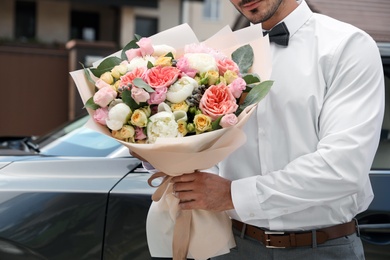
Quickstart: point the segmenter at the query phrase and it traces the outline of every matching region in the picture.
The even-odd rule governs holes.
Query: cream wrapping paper
[[[169,183],[170,177],[201,170],[209,169],[225,158],[247,140],[241,128],[256,109],[256,105],[245,109],[239,116],[239,123],[235,126],[197,135],[189,136],[182,138],[158,138],[154,144],[136,144],[118,141],[145,159],[158,170],[166,174],[165,180],[152,196],[153,201],[148,214],[146,227],[149,250],[153,257],[172,257],[176,260],[183,259],[187,257],[201,260],[227,253],[235,246],[231,226],[231,221],[225,212],[213,212],[201,210],[181,211],[178,206],[178,201],[172,194],[172,189]],[[228,56],[239,47],[245,44],[250,44],[254,52],[254,61],[251,72],[259,75],[262,81],[269,79],[271,72],[271,59],[269,49],[269,42],[267,38],[262,36],[261,25],[255,25],[233,32],[227,26],[216,34],[205,41],[206,45],[224,53]],[[185,45],[199,42],[192,30],[186,23],[157,34],[150,37],[153,44],[165,44],[176,48],[178,57],[182,54]],[[94,87],[86,78],[83,70],[70,72],[84,103],[94,94]],[[86,126],[98,132],[111,136],[108,129],[90,119]],[[120,51],[112,55],[120,56]],[[89,114],[93,115],[93,111],[88,109]]]

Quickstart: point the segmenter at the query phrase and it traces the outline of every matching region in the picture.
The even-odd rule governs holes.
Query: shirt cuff
[[[258,200],[257,190],[256,186],[257,176],[252,176],[254,177],[250,177],[232,181],[231,190],[231,194],[234,207],[237,214],[243,222],[249,221],[255,219],[261,219],[262,214],[262,210]]]

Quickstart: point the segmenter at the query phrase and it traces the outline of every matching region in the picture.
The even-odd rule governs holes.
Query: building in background
[[[231,5],[225,5],[226,1],[218,0],[204,1],[194,0],[33,0],[0,0],[0,78],[2,78],[0,101],[0,136],[8,135],[41,135],[67,121],[86,113],[68,72],[80,68],[82,63],[88,66],[94,61],[115,52],[133,39],[135,34],[149,36],[182,23],[188,23],[194,30],[200,40],[207,38],[226,25],[233,23],[238,14]]]
[[[129,0],[0,0],[0,38],[2,42],[6,41],[54,44],[63,44],[72,39],[80,39],[88,41],[111,41],[122,47],[133,38],[134,34],[138,34],[142,36],[149,36],[182,23],[188,23],[194,30],[199,38],[206,38],[226,25],[231,25],[239,14],[229,2],[221,0],[149,0],[145,1]]]

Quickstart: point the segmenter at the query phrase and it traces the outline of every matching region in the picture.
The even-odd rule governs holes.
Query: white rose
[[[194,89],[198,87],[198,84],[196,80],[190,77],[186,76],[184,76],[177,81],[172,85],[169,88],[167,92],[166,99],[172,103],[179,103],[187,99],[192,93]]]
[[[199,73],[203,73],[214,70],[214,71],[218,71],[218,67],[215,59],[212,55],[205,53],[189,53],[185,54],[185,56],[188,60],[189,64],[190,67],[197,70]]]
[[[153,65],[156,59],[153,57],[148,55],[144,57],[136,57],[131,60],[127,66],[128,70],[131,71],[135,69],[136,68],[143,67],[147,67],[149,60]]]
[[[175,119],[175,116],[171,113],[166,111],[162,111],[154,115],[149,118],[149,122],[147,128],[148,143],[154,143],[158,137],[178,137],[179,135],[178,124]]]
[[[154,53],[151,55],[159,57],[160,56],[164,56],[169,53],[172,53],[175,57],[176,53],[176,50],[172,47],[168,45],[154,45]]]
[[[108,117],[106,123],[107,127],[111,129],[112,130],[120,130],[124,124],[128,121],[130,117],[132,112],[129,106],[128,106],[124,103],[118,103],[110,109],[109,108]]]

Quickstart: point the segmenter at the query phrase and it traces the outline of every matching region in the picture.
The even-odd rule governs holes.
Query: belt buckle
[[[282,231],[264,231],[265,236],[265,240],[266,244],[265,245],[266,248],[272,248],[276,249],[278,248],[282,249],[280,248],[284,248],[286,247],[271,246],[270,244],[271,240],[269,235],[282,235],[286,233]]]

